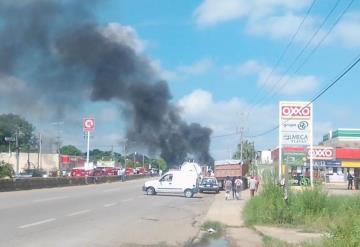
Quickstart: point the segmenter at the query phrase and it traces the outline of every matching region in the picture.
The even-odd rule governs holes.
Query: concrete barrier
[[[0,179],[0,192],[10,191],[25,190],[60,187],[73,186],[92,184],[96,184],[116,182],[121,181],[119,176],[90,176],[86,177],[63,177],[33,178],[20,178],[4,179]],[[144,175],[131,175],[126,177],[125,181],[131,180],[148,177]]]

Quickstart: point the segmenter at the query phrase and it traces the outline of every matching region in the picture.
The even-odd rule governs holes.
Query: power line
[[[322,90],[317,95],[313,97],[307,105],[302,108],[304,108],[308,106],[318,100],[321,96],[338,82],[350,71],[360,62],[360,53],[355,60],[338,76],[337,77],[334,81],[330,83]],[[275,130],[279,128],[279,124],[274,127],[268,130],[256,135],[253,135],[252,138],[263,136],[274,131]]]
[[[345,68],[343,72],[339,75],[316,95],[310,100],[308,104],[303,107],[304,108],[308,106],[316,101],[326,92],[337,83],[348,73],[360,62],[360,54],[358,54],[354,60]],[[265,131],[255,135],[253,135],[245,136],[248,138],[255,138],[263,136],[268,134],[278,129],[279,128],[279,124],[277,124],[277,125]],[[212,137],[215,138],[224,137],[233,135],[239,133],[235,132],[237,133],[232,133],[216,136]]]
[[[312,4],[310,6],[307,11],[305,16],[304,16],[297,29],[292,36],[290,40],[281,54],[277,60],[275,64],[267,76],[264,83],[265,84],[268,82],[272,75],[275,70],[283,59],[287,53],[290,47],[293,43],[300,30],[303,25],[305,21],[308,17],[314,5],[317,0],[313,0]],[[260,89],[254,97],[254,103],[256,99],[260,94]]]
[[[281,90],[287,83],[287,81],[284,82],[286,83],[280,84],[283,80],[287,74],[293,67],[304,53],[305,51],[313,41],[314,39],[323,27],[333,13],[339,4],[341,0],[337,0],[333,7],[332,7],[330,11],[324,19],[323,21],[307,42],[305,45],[292,62],[288,67],[283,74],[280,79],[275,82],[274,85],[270,91],[270,94],[264,97],[259,101],[259,105],[262,105],[276,94],[276,92]],[[280,85],[280,87],[277,86]]]
[[[335,27],[350,8],[354,1],[355,0],[351,0],[344,10],[343,11],[332,25],[327,32],[316,45],[310,52],[298,67],[295,69],[294,74],[295,76],[300,70],[308,61],[321,45],[326,39]],[[280,87],[278,90],[281,91],[286,85],[289,82],[290,78],[288,78]],[[272,95],[268,100],[272,98],[275,95]]]

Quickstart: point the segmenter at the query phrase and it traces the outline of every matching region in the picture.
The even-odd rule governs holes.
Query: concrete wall
[[[19,158],[19,168],[21,173],[23,170],[28,168],[28,156],[29,158],[30,164],[30,168],[41,168],[45,170],[45,171],[49,171],[58,169],[58,155],[56,154],[41,154],[40,159],[40,163],[38,153],[31,153],[30,152],[29,157],[27,153],[20,153]],[[9,163],[13,166],[15,173],[16,171],[16,154],[17,153],[13,152],[11,154],[7,153],[0,153],[0,160]]]

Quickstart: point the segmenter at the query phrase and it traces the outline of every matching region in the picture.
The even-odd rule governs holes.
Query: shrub
[[[6,163],[3,161],[1,161],[0,166],[0,178],[8,177],[12,177],[14,175],[14,171],[11,164],[7,163]]]

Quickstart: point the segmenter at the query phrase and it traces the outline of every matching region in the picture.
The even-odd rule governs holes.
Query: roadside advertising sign
[[[285,163],[291,166],[304,166],[304,164],[306,161],[306,159],[304,151],[294,152],[296,151],[284,151],[283,156],[283,163]]]
[[[94,130],[95,128],[95,118],[83,118],[83,130],[86,132],[90,132]]]
[[[283,101],[279,103],[279,154],[281,162],[279,162],[279,179],[281,179],[282,162],[286,162],[285,164],[292,165],[299,165],[303,166],[307,156],[306,151],[302,153],[303,157],[299,154],[295,156],[290,156],[285,153],[283,157],[282,152],[283,147],[310,146],[310,150],[312,150],[312,141],[313,137],[312,124],[312,106],[311,102],[287,102]],[[312,175],[312,164],[313,160],[311,159],[310,172]]]
[[[319,146],[317,147],[313,147],[312,156],[314,160],[333,160],[335,157],[335,152],[334,148],[330,147],[323,147]],[[311,156],[311,151],[308,147],[307,152],[307,158],[309,159]]]
[[[340,167],[342,166],[342,162],[339,160],[326,160],[325,163],[326,161],[326,166],[329,167]]]

